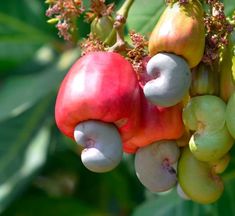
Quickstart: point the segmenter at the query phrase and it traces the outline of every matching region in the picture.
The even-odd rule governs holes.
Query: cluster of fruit
[[[160,192],[169,190],[177,184],[179,194],[183,197],[203,204],[215,202],[222,194],[224,185],[219,175],[225,170],[230,160],[229,152],[233,145],[235,137],[235,88],[231,87],[225,94],[226,85],[233,86],[231,72],[232,68],[226,64],[226,74],[222,73],[223,60],[220,64],[220,73],[209,70],[202,60],[205,49],[205,38],[206,32],[203,18],[204,12],[202,5],[198,0],[192,0],[184,2],[175,1],[167,6],[150,36],[148,46],[148,58],[142,58],[147,62],[142,76],[138,76],[131,63],[120,54],[113,51],[91,51],[77,60],[63,80],[58,93],[55,110],[55,116],[58,127],[65,135],[73,139],[84,148],[81,154],[81,160],[88,169],[95,172],[105,172],[114,169],[122,159],[123,152],[135,154],[135,168],[137,176],[143,185],[152,192]],[[112,23],[111,19],[96,18],[91,26],[93,31],[105,37],[99,39],[106,40],[106,31],[96,28],[103,25],[107,26],[106,21]],[[222,84],[219,92],[214,78],[218,77]]]

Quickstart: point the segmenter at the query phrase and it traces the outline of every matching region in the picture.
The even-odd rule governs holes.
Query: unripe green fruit
[[[232,60],[232,79],[235,86],[235,55],[233,55]]]
[[[227,102],[226,115],[226,123],[229,131],[233,138],[235,139],[235,92],[234,92],[229,99],[228,104]]]
[[[221,129],[217,131],[213,132],[207,131],[197,132],[193,134],[189,142],[189,146],[191,151],[193,154],[198,160],[208,162],[217,160],[224,156],[231,148],[233,145],[234,141],[227,129],[226,125],[223,125],[225,126]]]
[[[213,170],[211,166],[207,162],[202,162],[196,159],[188,148],[184,148],[180,159],[178,165],[178,177],[179,183],[186,195],[196,202],[203,204],[207,204],[212,203],[219,199],[222,194],[224,187],[222,180]]]
[[[198,66],[192,69],[192,82],[190,88],[190,95],[193,96],[204,95],[208,94],[209,95],[217,95],[218,93],[219,84],[218,79],[218,74],[217,72],[213,70],[211,66],[208,66],[202,63],[201,62]]]
[[[101,17],[97,17],[92,21],[91,26],[91,33],[96,36],[102,41],[104,42],[107,37],[108,37],[111,32],[113,28],[114,19],[110,16],[103,16]]]
[[[217,160],[209,162],[209,163],[212,167],[215,173],[220,174],[224,172],[228,166],[231,159],[231,156],[228,154],[225,155],[221,158]]]
[[[233,48],[231,42],[232,41],[229,41],[229,45],[225,47],[222,53],[221,52],[220,69],[220,97],[226,102],[227,102],[229,98],[235,90],[235,82],[233,82],[233,75],[235,72],[235,58],[233,55]]]
[[[210,95],[202,95],[204,96],[199,96],[191,98],[191,99],[184,109],[183,112],[183,119],[184,123],[190,130],[194,130],[194,131],[198,130],[215,131],[219,130],[223,128],[225,124],[225,119],[226,105],[224,101],[220,98],[216,96]]]

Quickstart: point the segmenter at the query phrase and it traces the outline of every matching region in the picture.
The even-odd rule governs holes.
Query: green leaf
[[[136,0],[130,10],[127,21],[127,26],[129,30],[134,30],[137,32],[147,35],[149,35],[152,31],[165,7],[165,1],[163,0],[157,0],[159,1],[153,0],[144,1],[142,0]]]
[[[16,216],[20,215],[25,216],[50,216],[54,215],[59,216],[77,216],[81,215],[88,216],[109,216],[106,214],[98,211],[92,207],[86,204],[85,204],[78,199],[74,198],[58,198],[46,197],[39,195],[40,196],[35,196],[31,195],[17,202],[9,209],[2,215],[7,216]]]
[[[49,125],[48,111],[51,106],[51,96],[47,97],[40,103],[28,111],[19,116],[18,117],[2,123],[0,125],[0,174],[0,214],[4,209],[27,184],[31,180],[32,176],[45,162],[48,150],[50,138]]]
[[[77,50],[73,51],[69,51],[65,53],[51,66],[35,74],[33,74],[10,77],[6,79],[0,88],[0,122],[7,118],[16,116],[20,114],[31,107],[42,98],[49,93],[55,91],[58,87],[61,81],[66,73],[68,69],[75,60],[79,55],[78,51]]]
[[[232,16],[233,11],[234,13],[235,7],[234,0],[223,0],[225,8],[225,14],[231,16]]]
[[[16,0],[10,0],[8,1],[1,1],[0,4],[1,11],[0,14],[0,68],[1,74],[6,73],[10,69],[14,68],[30,59],[30,58],[39,47],[46,43],[58,40],[58,36],[52,30],[52,26],[48,25],[46,22],[45,12],[46,8],[44,3],[38,0],[32,1],[25,0],[20,2],[20,3]]]

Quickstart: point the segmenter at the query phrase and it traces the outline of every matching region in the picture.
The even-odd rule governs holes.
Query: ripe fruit
[[[84,147],[84,149],[81,154],[81,159],[84,165],[90,170],[94,172],[105,172],[109,171],[113,169],[118,165],[122,158],[122,143],[120,135],[118,131],[114,125],[109,123],[100,122],[100,121],[89,120],[78,124],[74,131],[74,138],[78,144]]]
[[[147,73],[152,79],[145,84],[144,89],[144,93],[147,99],[153,103],[153,104],[161,106],[166,107],[172,106],[180,102],[186,94],[190,86],[191,80],[191,72],[186,61],[182,58],[176,55],[167,53],[160,53],[152,57],[147,64]]]
[[[168,140],[177,139],[183,135],[184,129],[182,118],[182,105],[178,104],[174,106],[168,107],[167,108],[163,107],[156,106],[151,103],[147,101],[142,91],[140,91],[141,95],[141,113],[139,117],[139,127],[137,128],[133,137],[124,143],[125,150],[127,145],[130,146],[136,146],[136,148],[147,146],[154,142],[162,140]]]
[[[134,153],[139,147],[148,145],[155,141],[165,139],[177,139],[183,134],[182,107],[180,104],[169,108],[163,108],[155,106],[146,100],[136,75],[130,63],[117,53],[107,52],[92,52],[80,58],[72,67],[64,79],[60,87],[56,101],[55,114],[56,122],[59,129],[67,136],[76,140],[78,143],[83,142],[77,135],[78,131],[82,137],[92,137],[89,128],[95,125],[99,131],[103,131],[94,139],[95,143],[99,144],[103,141],[102,154],[106,155],[107,152],[112,155],[112,146],[119,142],[116,130],[120,133],[123,150],[128,153]],[[104,170],[103,163],[106,159],[100,156],[100,149],[96,149],[96,154],[94,159],[85,162],[93,169],[93,160],[101,159],[99,168],[95,168],[97,172]],[[112,144],[106,144],[110,140],[108,136],[110,127],[112,128],[110,133],[116,134]],[[117,149],[117,158],[115,161],[119,160],[120,153]],[[114,126],[103,126],[103,123],[110,124]],[[107,165],[109,170],[111,165]],[[76,135],[74,138],[74,130]],[[107,133],[107,137],[103,135]],[[85,130],[86,126],[89,129]]]
[[[151,57],[160,52],[167,52],[176,54],[185,58],[191,68],[196,66],[200,62],[203,55],[205,43],[205,31],[203,17],[203,9],[201,4],[198,0],[194,0],[187,3],[181,4],[178,2],[171,4],[169,4],[161,16],[152,33],[149,40],[149,52]]]
[[[116,138],[112,140],[119,143],[117,135],[115,131],[118,130],[121,136],[122,142],[124,142],[132,138],[139,123],[140,107],[139,85],[134,71],[130,63],[117,53],[105,52],[93,52],[81,57],[72,67],[64,79],[60,87],[57,98],[55,109],[55,117],[58,128],[67,136],[74,139],[74,130],[79,130],[83,133],[87,132],[87,134],[83,134],[84,137],[90,137],[91,135],[89,131],[90,125],[96,125],[98,131],[104,130],[99,136],[95,138],[95,142],[100,143],[102,142],[101,138],[103,138],[104,144],[107,144],[105,150],[103,147],[102,149],[104,156],[108,152],[112,152],[113,144],[107,143],[109,138],[101,134],[109,130],[108,134],[114,133]],[[89,124],[88,128],[85,132],[83,126],[92,119],[93,124]],[[129,146],[129,151],[136,151],[136,146]],[[102,122],[114,125],[112,126],[103,126]],[[98,172],[103,169],[102,166],[102,162],[100,162],[101,167],[96,170]],[[117,150],[117,158],[119,158],[120,154],[119,150]],[[97,149],[96,153],[98,154],[99,150]]]
[[[172,141],[159,141],[147,146],[142,148],[139,148],[135,156],[135,169],[137,176],[140,181],[146,188],[152,192],[160,192],[165,191],[169,189],[175,185],[177,180],[176,177],[176,170],[174,169],[174,165],[177,161],[179,157],[180,153],[179,149],[177,146],[176,142]]]
[[[227,102],[226,115],[226,123],[229,131],[233,138],[235,139],[235,91],[230,97],[228,103]]]
[[[212,203],[219,199],[224,189],[223,183],[221,178],[215,173],[212,167],[208,163],[199,161],[195,158],[187,146],[183,151],[178,163],[178,177],[179,183],[186,195],[196,202],[203,204],[207,204]]]

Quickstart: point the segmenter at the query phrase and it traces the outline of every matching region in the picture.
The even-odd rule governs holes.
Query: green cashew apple
[[[192,136],[189,142],[189,146],[191,151],[198,160],[205,161],[212,161],[217,160],[224,156],[231,148],[233,145],[234,141],[230,134],[229,133],[227,128],[225,124],[224,127],[221,129],[217,131],[213,132],[207,131],[195,132]]]
[[[226,123],[229,131],[233,138],[235,139],[235,91],[230,97],[228,103],[227,102],[226,115]]]
[[[210,95],[205,95],[192,98],[186,106],[183,111],[183,119],[186,126],[190,129],[196,131],[192,136],[189,142],[189,147],[191,151],[196,158],[201,161],[213,161],[217,160],[222,157],[230,150],[232,146],[234,141],[232,137],[228,131],[225,121],[226,105],[223,100],[218,97]]]
[[[188,147],[185,147],[182,152],[181,156],[178,163],[178,180],[181,187],[185,194],[194,201],[203,204],[209,204],[214,202],[218,200],[222,194],[224,189],[224,185],[222,179],[214,171],[212,166],[208,163],[197,160],[191,152]]]
[[[212,166],[215,173],[220,174],[224,172],[228,166],[231,159],[231,158],[230,154],[227,154],[225,155],[219,159],[214,161],[209,162],[210,165]]]
[[[191,98],[191,99],[186,106],[183,111],[183,119],[184,123],[189,129],[194,131],[198,130],[215,131],[222,129],[224,127],[225,123],[226,104],[223,100],[216,96],[210,95],[202,95],[204,96],[199,96]]]

